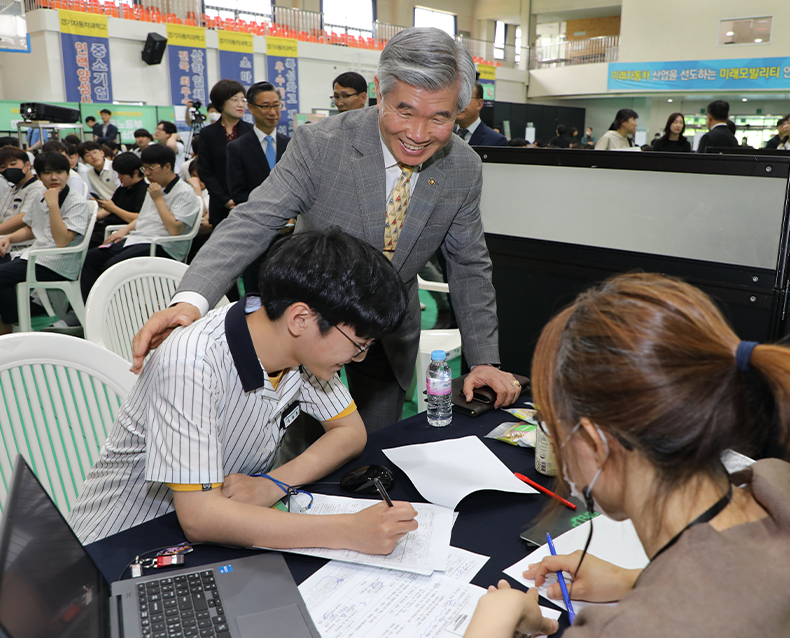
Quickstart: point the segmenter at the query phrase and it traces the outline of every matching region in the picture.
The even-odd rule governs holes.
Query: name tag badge
[[[300,412],[299,402],[296,401],[285,409],[282,415],[281,428],[284,429],[288,428],[295,420],[299,416]]]

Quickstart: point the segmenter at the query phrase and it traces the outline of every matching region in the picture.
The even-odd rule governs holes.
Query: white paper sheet
[[[463,636],[480,597],[485,593],[485,589],[447,577],[430,577],[332,561],[316,572],[298,587],[322,638],[382,638],[396,636],[431,638],[451,638]]]
[[[593,521],[593,534],[588,553],[626,569],[644,568],[649,562],[631,521],[617,522],[605,516],[598,516]],[[553,539],[557,554],[568,554],[584,548],[589,531],[589,521]],[[530,588],[535,586],[534,580],[525,579],[522,574],[530,564],[538,562],[551,554],[546,543],[517,563],[504,570],[505,574]],[[556,577],[551,577],[538,589],[540,594],[547,598],[546,590],[548,586],[556,582]],[[579,611],[590,603],[573,601],[574,611]],[[565,610],[566,606],[562,600],[550,599]]]
[[[466,496],[474,492],[485,489],[530,494],[538,492],[517,478],[476,435],[463,438],[385,449],[384,454],[402,470],[406,473],[416,488],[427,501],[453,509]]]
[[[434,572],[433,577],[445,577],[464,582],[469,583],[491,557],[481,555],[459,548],[450,546],[446,567],[443,572]]]
[[[417,513],[418,529],[407,534],[399,540],[393,552],[387,555],[371,555],[351,550],[341,550],[322,548],[281,549],[277,551],[301,554],[347,562],[383,567],[426,575],[430,575],[436,570],[444,570],[447,564],[454,513],[451,509],[431,504],[421,503],[412,503]],[[376,500],[314,494],[313,506],[302,515],[326,515],[355,513],[381,502]]]

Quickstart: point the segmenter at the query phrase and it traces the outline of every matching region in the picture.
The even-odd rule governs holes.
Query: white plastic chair
[[[203,202],[200,198],[201,205],[201,209],[196,218],[191,229],[185,234],[155,238],[151,240],[149,256],[156,257],[156,250],[157,246],[163,246],[181,242],[188,242],[184,256],[180,261],[185,262],[189,253],[191,247],[191,243],[198,233],[202,217],[202,208]],[[126,226],[122,225],[110,225],[105,228],[105,240],[114,232]]]
[[[49,333],[13,334],[0,337],[0,440],[0,511],[5,503],[15,455],[19,453],[27,460],[63,514],[67,514],[75,503],[88,471],[97,459],[107,433],[136,378],[129,370],[128,362],[99,346],[71,336]]]
[[[132,361],[132,341],[134,336],[154,313],[168,306],[188,266],[172,259],[153,257],[135,257],[118,263],[102,273],[92,288],[86,304],[85,339],[110,350],[128,361]],[[226,306],[230,302],[224,296],[216,307]]]
[[[459,329],[438,329],[421,331],[419,348],[415,369],[415,393],[418,413],[427,409],[425,392],[426,388],[426,372],[431,360],[431,352],[436,349],[447,351],[447,362],[461,355],[462,345]],[[449,294],[449,287],[448,283],[427,281],[418,276],[418,288],[422,290]]]
[[[85,309],[81,293],[79,276],[74,280],[48,281],[37,281],[35,271],[35,264],[39,256],[78,254],[80,273],[83,265],[97,216],[98,206],[96,202],[89,202],[91,217],[85,233],[80,243],[74,246],[31,250],[27,256],[27,264],[26,281],[16,285],[18,312],[19,332],[28,332],[32,331],[30,311],[30,291],[34,289],[38,291],[43,301],[44,291],[53,290],[62,291],[65,295],[81,324],[85,326]],[[65,315],[66,304],[60,304],[58,315]],[[47,311],[51,310],[50,306]]]

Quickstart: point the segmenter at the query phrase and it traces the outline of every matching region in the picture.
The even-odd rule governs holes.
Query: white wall
[[[593,95],[606,93],[608,73],[608,64],[604,63],[571,66],[549,69],[537,69],[530,72],[529,89],[529,99],[553,96],[574,96]]]
[[[662,0],[658,1],[636,0],[623,0],[622,5],[619,61],[628,62],[777,57],[790,55],[790,40],[787,36],[787,31],[790,26],[790,4],[785,0]],[[771,44],[732,46],[716,46],[720,19],[765,16],[774,16]]]

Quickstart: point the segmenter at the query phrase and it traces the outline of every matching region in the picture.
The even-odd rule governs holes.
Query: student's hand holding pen
[[[577,573],[582,552],[578,550],[568,555],[547,556],[538,563],[529,565],[529,569],[523,573],[524,577],[535,581],[537,587],[544,585],[546,574],[560,571],[570,574],[574,583],[568,589],[571,600],[578,600],[590,602],[612,602],[619,601],[631,590],[642,569],[624,569],[587,553]],[[559,584],[555,583],[546,588],[549,599],[562,600],[562,593]]]
[[[343,538],[342,546],[368,554],[386,555],[392,552],[400,538],[418,528],[417,513],[409,502],[396,501],[390,506],[383,501],[356,513],[343,516]]]

